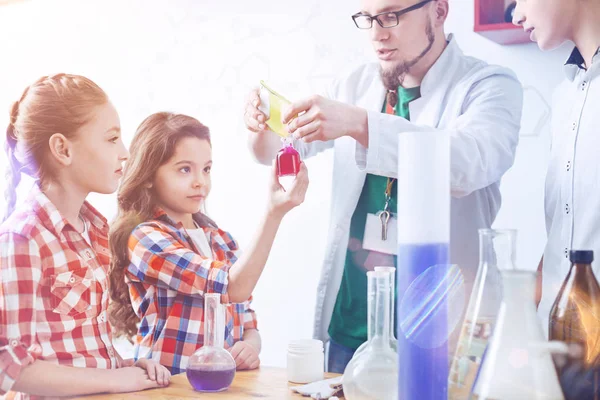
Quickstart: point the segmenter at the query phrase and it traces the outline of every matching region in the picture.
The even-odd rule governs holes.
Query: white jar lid
[[[300,339],[296,340],[291,340],[288,345],[288,350],[295,351],[323,351],[323,343],[321,340],[313,339]]]

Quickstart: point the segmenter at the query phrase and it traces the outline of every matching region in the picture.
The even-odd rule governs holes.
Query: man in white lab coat
[[[501,177],[512,166],[518,141],[522,103],[522,88],[512,71],[463,55],[452,35],[446,37],[443,26],[448,14],[448,0],[361,0],[361,9],[353,18],[355,26],[369,34],[380,62],[361,66],[335,81],[324,96],[314,96],[293,103],[281,118],[297,141],[296,146],[303,160],[329,148],[334,148],[332,204],[328,241],[317,297],[314,336],[329,343],[328,370],[341,373],[356,349],[367,337],[366,272],[376,266],[396,266],[396,244],[380,240],[382,229],[369,229],[366,220],[387,210],[393,217],[395,210],[398,136],[406,132],[447,131],[451,137],[451,262],[460,266],[464,274],[468,296],[478,267],[478,229],[491,227],[499,209],[501,200],[499,186]],[[281,145],[280,139],[266,127],[266,115],[259,111],[260,101],[257,90],[250,93],[244,114],[251,150],[261,163],[270,164]]]

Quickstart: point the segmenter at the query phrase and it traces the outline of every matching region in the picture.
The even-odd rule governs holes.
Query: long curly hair
[[[137,334],[137,325],[139,319],[132,306],[128,286],[125,281],[125,272],[130,263],[128,249],[129,236],[138,224],[152,220],[156,205],[154,202],[150,185],[153,181],[157,168],[166,163],[173,156],[178,140],[187,137],[195,137],[210,142],[210,132],[208,128],[193,117],[166,112],[159,112],[149,116],[138,127],[130,147],[130,155],[124,170],[124,174],[118,193],[118,213],[109,233],[109,240],[112,257],[109,273],[111,302],[109,317],[116,336],[126,336],[129,340]]]

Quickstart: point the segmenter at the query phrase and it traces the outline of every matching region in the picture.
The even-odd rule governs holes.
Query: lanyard
[[[379,218],[381,222],[382,226],[382,230],[381,239],[383,241],[387,240],[387,229],[388,223],[391,217],[391,212],[390,214],[389,208],[392,192],[392,188],[394,181],[395,183],[395,178],[389,178],[388,176],[385,192],[385,203],[384,210],[379,214]]]
[[[388,211],[389,213],[389,207],[392,195],[392,189],[393,185],[396,180],[395,178],[389,178],[388,176],[387,181],[386,188],[384,193],[385,195],[385,202],[384,211]]]

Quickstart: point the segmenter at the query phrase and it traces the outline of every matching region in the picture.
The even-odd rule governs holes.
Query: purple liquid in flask
[[[195,390],[205,392],[218,392],[228,389],[234,378],[236,370],[235,367],[225,366],[221,367],[215,366],[210,368],[188,368],[186,371],[187,379]]]
[[[223,348],[225,321],[224,307],[220,302],[220,294],[213,294],[205,294],[204,345],[191,356],[186,371],[188,380],[194,389],[201,392],[220,392],[228,389],[232,383],[235,376],[236,368],[236,363],[230,353]]]

